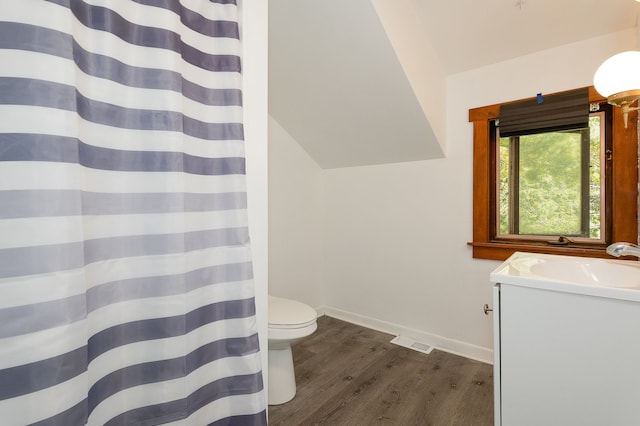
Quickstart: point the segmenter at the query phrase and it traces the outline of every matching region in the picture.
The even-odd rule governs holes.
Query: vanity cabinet
[[[595,425],[640,425],[640,300],[629,300],[621,296],[603,294],[583,285],[555,284],[551,280],[517,279],[508,284],[509,277],[494,273],[494,348],[495,424],[506,426],[546,425],[578,426]],[[511,269],[507,274],[516,274]]]

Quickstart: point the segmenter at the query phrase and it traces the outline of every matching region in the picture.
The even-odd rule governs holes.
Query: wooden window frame
[[[545,242],[514,242],[496,241],[491,218],[495,208],[493,190],[492,171],[496,166],[495,161],[491,154],[491,122],[499,118],[500,104],[496,104],[469,110],[469,122],[473,122],[473,241],[468,243],[473,249],[473,258],[497,260],[505,260],[516,251],[603,258],[611,257],[606,253],[606,244],[599,244],[594,246],[569,244],[561,246],[549,244]],[[610,235],[606,238],[608,243],[622,241],[638,243],[638,150],[637,113],[633,111],[629,117],[629,126],[625,129],[621,108],[612,107],[612,141],[611,176],[610,181],[611,211],[607,220],[611,225]],[[607,103],[605,99],[591,86],[589,90],[589,103]]]

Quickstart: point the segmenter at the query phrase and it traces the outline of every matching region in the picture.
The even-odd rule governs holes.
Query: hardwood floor
[[[297,394],[293,400],[285,404],[269,407],[269,425],[350,425],[357,426],[380,425],[420,426],[433,425],[474,425],[481,426],[493,424],[493,366],[434,349],[429,355],[389,343],[393,336],[324,316],[318,319],[318,331],[293,347],[293,352],[297,384]]]

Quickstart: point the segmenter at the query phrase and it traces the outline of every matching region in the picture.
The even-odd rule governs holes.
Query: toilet
[[[306,304],[293,300],[272,296],[268,296],[268,405],[275,405],[282,404],[291,400],[296,395],[296,386],[291,345],[312,334],[317,328],[317,314],[315,310]]]

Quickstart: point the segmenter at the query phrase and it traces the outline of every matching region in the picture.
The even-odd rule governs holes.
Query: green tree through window
[[[602,138],[601,113],[590,115],[589,128],[500,138],[498,154],[499,170],[499,235],[566,236],[600,239],[603,207],[601,184],[601,160],[604,149],[604,136]]]

